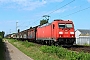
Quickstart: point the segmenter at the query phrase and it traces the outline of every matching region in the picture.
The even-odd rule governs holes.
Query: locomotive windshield
[[[72,28],[73,27],[72,24],[66,24],[66,28]]]
[[[59,24],[59,28],[65,28],[65,24]]]
[[[72,24],[59,24],[59,28],[72,28],[73,27]]]

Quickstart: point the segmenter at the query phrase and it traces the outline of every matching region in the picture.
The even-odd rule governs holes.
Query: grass
[[[42,46],[41,49],[44,53],[55,53],[59,58],[69,60],[89,60],[90,58],[90,54],[89,53],[79,52],[70,51],[66,49],[61,47],[51,46]]]
[[[60,58],[54,53],[49,54],[51,53],[44,53],[43,50],[42,52],[40,48],[42,47],[40,45],[29,42],[25,41],[21,42],[23,41],[19,41],[12,39],[8,39],[8,41],[18,48],[20,50],[25,54],[35,60],[60,60]]]
[[[70,51],[66,49],[61,47],[51,46],[45,46],[47,45],[40,46],[36,44],[30,42],[24,41],[24,42],[11,39],[9,39],[10,44],[11,43],[23,52],[30,57],[35,60],[89,60],[90,58],[90,54],[88,53],[80,52],[76,52]]]
[[[4,52],[5,52],[4,48],[4,44],[2,40],[2,38],[0,38],[0,60],[5,60],[5,56]]]
[[[84,46],[90,46],[90,44],[85,43]]]

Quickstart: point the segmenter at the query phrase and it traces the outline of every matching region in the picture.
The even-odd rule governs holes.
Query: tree
[[[42,25],[48,23],[48,20],[43,20],[45,19],[41,20],[40,21],[40,25]]]
[[[48,23],[49,19],[50,16],[48,15],[43,15],[44,19],[40,20],[40,25],[42,25]]]
[[[5,32],[3,30],[1,33],[0,31],[0,35],[3,39],[4,37]]]

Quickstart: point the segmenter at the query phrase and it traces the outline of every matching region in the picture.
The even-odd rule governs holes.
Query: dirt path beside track
[[[6,60],[34,60],[32,59],[31,58],[27,56],[15,47],[6,40],[5,42],[4,40],[5,44],[6,48],[5,46],[6,50],[5,48],[5,53],[6,57],[5,55]]]

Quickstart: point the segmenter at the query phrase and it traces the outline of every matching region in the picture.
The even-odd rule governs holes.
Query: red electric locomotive
[[[55,20],[51,23],[50,23],[37,27],[36,36],[36,41],[40,41],[42,43],[52,45],[50,44],[61,45],[73,45],[75,41],[75,34],[74,25],[72,21],[68,20],[62,20],[58,19],[56,20]]]

